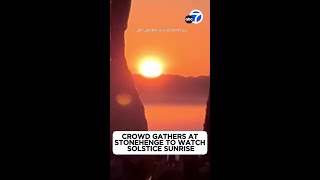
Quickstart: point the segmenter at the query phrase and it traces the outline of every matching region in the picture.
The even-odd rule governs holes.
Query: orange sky
[[[128,29],[126,32],[126,55],[129,67],[133,73],[138,73],[139,62],[147,57],[154,57],[164,64],[164,74],[177,74],[187,76],[210,75],[210,23],[209,0],[132,0],[131,12],[129,20]],[[193,9],[197,9],[203,12],[204,18],[200,24],[189,24],[185,23],[184,19]],[[168,29],[184,29],[188,32],[151,32],[147,33],[141,32],[139,33],[135,30],[139,28],[142,29]]]

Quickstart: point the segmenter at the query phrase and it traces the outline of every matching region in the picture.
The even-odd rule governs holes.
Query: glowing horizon
[[[139,63],[142,57],[156,57],[161,60],[161,64],[165,65],[165,74],[176,74],[184,76],[189,76],[210,75],[210,12],[209,1],[201,1],[187,0],[183,1],[159,0],[150,1],[148,0],[133,0],[126,35],[126,55],[129,67],[133,74],[140,74],[140,70]],[[198,24],[188,24],[184,21],[184,17],[194,9],[199,9],[203,14],[203,21]],[[188,32],[137,32],[137,29],[163,29],[161,28],[182,29]]]

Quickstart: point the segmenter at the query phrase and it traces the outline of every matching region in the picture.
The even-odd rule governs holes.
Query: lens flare
[[[132,99],[130,95],[125,93],[121,93],[123,94],[118,94],[116,97],[117,103],[123,106],[129,105],[131,103]]]

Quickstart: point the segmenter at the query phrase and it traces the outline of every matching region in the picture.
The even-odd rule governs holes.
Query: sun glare
[[[151,78],[159,77],[162,73],[163,69],[161,63],[157,62],[159,61],[151,60],[147,60],[145,61],[141,64],[140,71],[141,74],[146,77]]]

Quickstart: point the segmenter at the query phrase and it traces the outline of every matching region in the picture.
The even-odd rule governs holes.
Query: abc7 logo
[[[203,15],[201,11],[199,10],[194,10],[192,11],[191,11],[189,15],[185,17],[185,22],[189,24],[191,23],[195,24],[199,24],[203,19]]]

